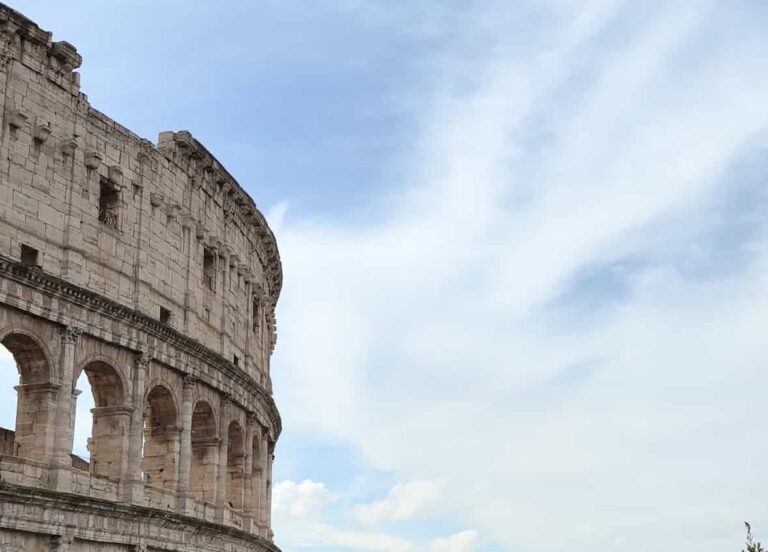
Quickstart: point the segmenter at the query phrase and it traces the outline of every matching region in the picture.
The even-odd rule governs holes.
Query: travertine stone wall
[[[283,278],[275,238],[251,198],[201,143],[187,132],[161,132],[156,145],[137,136],[91,107],[79,84],[80,56],[71,44],[60,41],[11,8],[0,3],[0,341],[12,353],[19,369],[16,427],[0,431],[0,550],[212,550],[277,550],[270,542],[271,465],[282,422],[271,395],[270,356],[275,343],[274,311]],[[78,390],[75,385],[82,374],[87,378],[95,399],[88,461],[71,456]]]

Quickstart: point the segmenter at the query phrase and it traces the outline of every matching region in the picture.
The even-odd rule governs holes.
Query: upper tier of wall
[[[3,92],[0,153],[0,254],[40,265],[43,270],[162,321],[217,352],[270,390],[269,359],[275,340],[274,310],[283,280],[275,237],[251,198],[203,145],[186,132],[161,132],[156,147],[91,107],[81,90],[77,69],[83,60],[68,42],[53,42],[52,35],[7,6],[0,3],[0,88]],[[22,258],[22,245],[28,255],[37,249],[37,259]]]

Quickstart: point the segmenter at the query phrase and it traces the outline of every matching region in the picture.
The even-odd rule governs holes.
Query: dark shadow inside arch
[[[254,435],[251,455],[252,453],[252,474],[249,482],[250,488],[250,509],[257,517],[257,519],[261,519],[261,513],[260,511],[263,497],[266,493],[264,478],[264,459],[262,455],[260,440]]]
[[[229,426],[228,431],[227,467],[226,490],[226,500],[230,507],[237,509],[241,509],[243,505],[244,479],[244,466],[245,462],[244,445],[244,434],[241,425],[236,421],[232,421]]]
[[[95,408],[101,408],[119,406],[124,405],[124,392],[122,380],[119,375],[116,369],[104,361],[94,361],[86,365],[83,370],[90,385],[94,400]]]
[[[191,432],[190,485],[189,490],[191,495],[196,498],[211,503],[215,503],[215,486],[218,443],[216,427],[216,421],[213,410],[209,403],[200,399],[194,406],[192,417]]]
[[[151,485],[168,489],[174,489],[177,481],[179,449],[180,443],[177,408],[172,394],[167,388],[161,385],[156,385],[147,395],[144,412],[143,447],[141,468],[147,483]]]

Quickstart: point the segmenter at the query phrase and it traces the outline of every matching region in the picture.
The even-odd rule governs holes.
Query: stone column
[[[227,472],[228,450],[228,431],[230,419],[231,397],[227,394],[222,394],[220,402],[220,426],[219,431],[220,437],[220,442],[218,455],[216,495],[216,521],[222,523],[224,519],[224,514],[226,507],[226,494]]]
[[[48,463],[52,462],[54,443],[54,418],[56,414],[57,398],[60,392],[61,386],[57,384],[46,382],[36,383],[20,384],[14,387],[17,393],[17,403],[15,445],[15,455],[22,458]]]
[[[74,424],[76,420],[76,415],[77,403],[78,397],[82,394],[82,390],[77,389],[73,387],[71,393],[70,412],[69,416],[72,424],[72,431],[73,435],[72,439],[74,439]]]
[[[127,466],[123,486],[122,501],[129,503],[141,503],[143,499],[144,484],[141,472],[141,462],[142,458],[144,399],[147,373],[151,357],[145,352],[140,352],[137,356],[133,372],[132,404],[130,424]]]
[[[199,308],[199,306],[193,304],[193,300],[191,288],[191,266],[194,244],[194,240],[192,230],[193,224],[191,215],[188,213],[181,216],[181,222],[183,238],[184,252],[186,257],[185,270],[185,286],[184,305],[183,330],[186,334],[190,332],[190,317],[195,308]],[[191,210],[191,194],[186,194],[187,198],[186,203],[186,209]]]
[[[130,456],[129,452],[132,416],[133,412],[130,407],[117,405],[115,406],[96,407],[91,410],[93,417],[93,427],[90,469],[91,473],[119,479],[122,493],[123,489],[130,480],[128,476],[128,467],[130,463]]]
[[[253,367],[253,361],[251,351],[251,346],[253,319],[253,310],[252,285],[248,273],[243,277],[248,278],[245,282],[245,296],[246,300],[245,311],[245,317],[246,321],[245,328],[244,351],[245,356],[244,361],[244,371],[253,378],[258,380]]]
[[[247,423],[245,433],[244,486],[243,509],[245,525],[243,529],[250,532],[254,531],[256,524],[255,525],[254,490],[253,482],[254,474],[254,465],[258,460],[253,457],[253,444],[255,439],[258,439],[258,421],[255,412],[249,412],[247,416]]]
[[[49,488],[62,492],[67,492],[71,490],[71,475],[69,471],[72,467],[71,453],[73,446],[76,399],[79,392],[74,391],[74,361],[76,344],[81,333],[81,329],[71,326],[66,326],[61,329],[61,349],[59,371],[60,387],[57,394],[54,424],[52,465],[49,475]]]
[[[181,437],[179,457],[178,492],[177,508],[180,513],[186,513],[189,496],[190,482],[191,450],[191,432],[194,392],[197,380],[191,376],[185,376],[183,383],[183,391],[181,413]]]
[[[220,334],[219,353],[226,357],[225,353],[228,334],[227,326],[228,316],[228,309],[230,289],[229,260],[229,254],[227,250],[223,249],[218,252],[220,262],[223,258],[223,265],[221,269],[222,278],[221,297],[222,302],[221,307]]]
[[[261,529],[260,536],[267,537],[266,529],[268,528],[267,482],[268,458],[268,443],[266,434],[261,438],[259,447],[260,457],[258,462],[260,471],[258,485],[256,492],[258,492],[258,501],[259,505],[258,514],[258,524]]]
[[[272,441],[267,441],[267,465],[265,466],[266,492],[265,502],[266,512],[266,528],[267,532],[266,536],[269,540],[273,539],[274,534],[271,527],[271,511],[272,505],[271,501],[272,493],[272,469],[275,456],[274,451],[275,443]]]
[[[73,377],[75,349],[81,330],[72,326],[66,326],[61,331],[60,385],[61,384],[57,398],[54,438],[54,454],[53,462],[56,466],[68,468],[72,465],[70,454],[73,446],[74,420],[71,415],[72,411],[73,391],[74,384]]]

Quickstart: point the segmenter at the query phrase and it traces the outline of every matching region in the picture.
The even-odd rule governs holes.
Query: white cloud
[[[283,481],[276,484],[273,490],[273,511],[277,514],[292,518],[298,518],[302,519],[314,516],[335,499],[324,483],[315,482],[310,480],[306,480],[300,483],[289,481]]]
[[[367,504],[357,505],[354,509],[354,517],[359,521],[365,524],[374,524],[384,521],[405,521],[420,518],[433,513],[440,501],[441,495],[441,483],[434,481],[418,481],[395,485],[384,499]]]
[[[281,340],[273,362],[276,394],[287,424],[334,436],[355,445],[375,467],[393,471],[400,480],[444,479],[444,508],[512,549],[587,551],[621,544],[623,550],[693,548],[707,552],[738,547],[742,518],[759,516],[768,525],[759,497],[768,493],[768,478],[752,459],[766,452],[766,433],[753,422],[761,417],[759,389],[768,385],[762,328],[768,324],[768,300],[764,178],[768,167],[758,163],[759,178],[739,196],[732,182],[745,159],[765,151],[768,126],[768,38],[749,10],[710,3],[582,2],[583,17],[545,3],[524,40],[483,18],[487,42],[471,51],[450,51],[437,62],[436,90],[424,104],[421,131],[393,162],[408,185],[377,201],[369,225],[284,219],[278,236],[287,280],[279,310]],[[717,237],[748,224],[743,246],[720,245]],[[391,500],[361,509],[374,520],[392,518]],[[587,301],[583,274],[595,274],[597,307]],[[730,247],[739,258],[723,257]],[[466,32],[478,29],[471,17]]]
[[[285,286],[278,313],[280,339],[272,365],[276,396],[287,427],[330,435],[359,449],[367,460],[403,481],[444,480],[439,508],[514,551],[692,549],[705,552],[739,549],[743,518],[768,528],[762,497],[768,495],[768,478],[760,461],[768,452],[768,440],[761,420],[768,377],[764,329],[768,324],[765,132],[768,127],[768,36],[764,33],[766,12],[757,2],[487,1],[457,8],[445,2],[392,3],[367,0],[335,0],[336,5],[401,38],[401,30],[424,41],[414,46],[422,81],[397,87],[417,117],[417,130],[384,169],[396,185],[368,205],[369,223],[293,219],[282,203],[269,212],[284,258]],[[274,494],[276,540],[284,549],[321,546],[355,550],[410,550],[422,545],[377,530],[348,530],[328,512],[339,501],[321,482],[277,483]],[[360,508],[374,522],[409,518],[395,493]],[[443,547],[473,539],[460,533],[431,544]],[[89,432],[87,407],[78,417],[78,435]],[[748,172],[741,169],[749,157],[761,158]],[[741,177],[756,172],[750,187]]]
[[[300,483],[289,481],[283,481],[276,484],[273,491],[273,523],[275,532],[283,546],[295,547],[299,548],[329,546],[347,550],[366,550],[388,552],[410,552],[412,545],[408,540],[379,532],[351,530],[323,519],[330,516],[329,506],[337,499],[324,483],[307,480]]]
[[[310,523],[291,527],[289,531],[280,530],[280,541],[290,546],[301,548],[326,547],[354,551],[365,550],[385,552],[409,552],[414,549],[412,543],[403,538],[381,533],[349,530],[327,524],[317,523]]]
[[[478,535],[477,531],[471,530],[466,530],[450,536],[435,539],[432,543],[429,549],[430,552],[475,552],[478,541]]]

